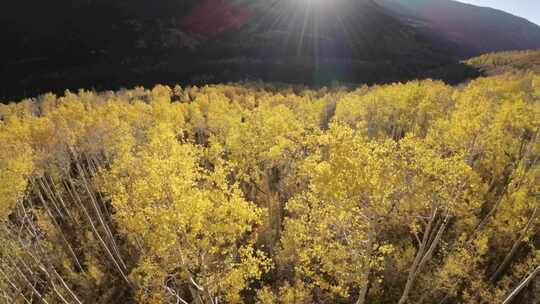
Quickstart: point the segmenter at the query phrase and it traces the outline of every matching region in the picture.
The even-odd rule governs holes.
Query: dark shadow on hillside
[[[5,67],[1,74],[0,100],[11,101],[34,96],[49,92],[61,94],[66,90],[86,89],[100,91],[141,86],[150,87],[157,84],[182,85],[195,85],[255,80],[296,84],[303,84],[316,87],[338,83],[354,85],[369,84],[380,84],[426,78],[438,79],[450,84],[456,84],[482,75],[477,69],[462,63],[454,63],[434,68],[422,62],[411,62],[373,61],[325,59],[317,62],[306,60],[261,60],[241,58],[207,61],[188,60],[179,58],[169,58],[169,60],[146,60],[133,63],[98,63],[55,70],[36,62],[30,62],[25,65]]]
[[[208,0],[158,0],[149,2],[142,0],[58,0],[53,4],[35,0],[9,0],[0,11],[0,24],[6,29],[0,39],[0,82],[0,100],[15,100],[48,92],[62,93],[67,89],[115,90],[123,87],[150,86],[157,84],[177,84],[184,85],[253,80],[322,86],[336,82],[350,84],[375,84],[422,78],[426,72],[452,63],[456,57],[446,46],[422,36],[416,29],[391,16],[371,0],[340,0],[340,4],[312,10],[297,0],[280,1],[277,9],[264,0],[236,1]],[[335,20],[343,20],[339,25]]]
[[[447,65],[427,71],[421,74],[421,78],[427,78],[444,81],[446,83],[452,85],[456,85],[472,79],[479,78],[477,77],[485,76],[481,71],[481,70],[475,67],[461,62],[451,64]]]

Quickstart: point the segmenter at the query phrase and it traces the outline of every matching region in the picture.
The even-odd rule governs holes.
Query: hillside
[[[370,0],[340,0],[338,5],[313,6],[307,1],[232,1],[216,0],[194,1],[175,1],[163,0],[150,2],[138,1],[128,5],[122,1],[59,1],[52,5],[36,0],[10,1],[2,10],[0,23],[10,29],[2,38],[4,63],[2,77],[6,85],[0,88],[0,96],[13,97],[26,93],[31,95],[50,90],[60,91],[66,88],[76,89],[82,87],[104,89],[159,83],[179,83],[215,82],[253,79],[314,84],[325,84],[334,81],[377,83],[413,78],[420,71],[451,62],[451,55],[416,34],[414,30],[392,17]],[[35,31],[36,24],[44,25]],[[93,16],[100,16],[96,23]]]
[[[409,79],[423,70],[451,62],[452,55],[442,49],[438,49],[428,40],[420,36],[410,27],[403,24],[389,15],[375,3],[369,0],[341,0],[330,3],[323,1],[303,1],[284,0],[247,6],[251,11],[251,17],[239,29],[219,35],[202,46],[202,56],[217,64],[225,63],[229,74],[226,79],[237,78],[243,76],[273,81],[313,84],[325,84],[334,81],[377,83]]]
[[[0,99],[14,99],[50,91],[61,92],[66,89],[84,88],[102,90],[165,83],[197,84],[262,79],[267,81],[324,85],[334,82],[375,84],[419,78],[444,66],[454,66],[453,79],[440,77],[451,82],[458,82],[476,73],[457,61],[467,54],[504,49],[532,48],[537,38],[535,27],[518,18],[488,9],[464,6],[448,10],[449,14],[443,26],[419,26],[416,21],[424,18],[423,11],[418,12],[419,0],[411,2],[407,14],[414,17],[415,23],[397,13],[395,6],[372,0],[340,0],[336,1],[302,0],[215,0],[193,1],[159,0],[155,1],[133,0],[60,0],[52,2],[33,0],[7,0],[0,8],[0,26],[5,29],[0,37],[0,82]],[[474,35],[455,40],[450,33],[463,24],[456,14],[463,14]],[[442,4],[434,9],[446,11],[447,0],[429,1]],[[485,35],[486,28],[495,30],[496,35]],[[515,40],[508,38],[509,33],[520,33]],[[494,36],[502,38],[493,43]]]
[[[448,46],[463,57],[476,56],[483,53],[514,50],[540,49],[540,26],[521,18],[499,10],[471,5],[451,0],[376,0],[377,3],[386,8],[402,21],[413,26],[418,30]]]

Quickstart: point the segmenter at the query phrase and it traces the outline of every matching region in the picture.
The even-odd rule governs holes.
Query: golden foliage
[[[161,86],[100,93],[82,91],[58,97],[51,94],[0,107],[0,242],[0,295],[9,302],[24,303],[32,297],[48,303],[277,303],[438,303],[442,301],[477,303],[502,300],[538,263],[540,171],[540,76],[528,73],[482,78],[457,89],[432,80],[362,88],[352,91],[341,88],[313,90],[302,88],[275,88],[266,84],[222,85],[186,88]],[[540,300],[530,287],[526,292],[531,302]]]

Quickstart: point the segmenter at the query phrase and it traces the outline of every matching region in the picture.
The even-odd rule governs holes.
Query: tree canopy
[[[110,92],[68,91],[62,96],[48,94],[0,107],[0,297],[11,303],[284,303],[511,303],[535,303],[539,301],[537,273],[540,265],[540,76],[529,72],[480,78],[458,88],[428,80],[352,89],[332,88],[275,87],[264,83],[179,87],[160,86]]]

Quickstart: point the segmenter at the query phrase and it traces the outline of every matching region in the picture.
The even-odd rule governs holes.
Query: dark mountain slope
[[[418,30],[435,39],[439,39],[441,43],[445,43],[461,56],[466,57],[475,56],[483,53],[510,50],[523,50],[540,48],[540,26],[521,18],[499,10],[471,5],[451,0],[376,0],[378,4],[386,8],[402,21],[414,26]]]
[[[389,14],[372,0],[336,0],[331,2],[316,0],[273,0],[245,6],[250,16],[239,29],[226,32],[213,38],[201,47],[201,56],[218,64],[226,64],[230,77],[239,76],[247,70],[246,76],[255,76],[266,80],[314,83],[322,83],[334,80],[357,82],[376,82],[402,80],[418,75],[419,71],[451,62],[453,58],[453,54],[439,47],[430,40],[417,33],[414,28],[404,24]],[[260,72],[254,74],[250,67],[256,67]]]
[[[429,46],[427,41],[422,42],[411,27],[405,26],[398,20],[387,14],[384,10],[371,0],[335,0],[331,2],[319,0],[288,0],[270,1],[266,4],[251,8],[251,18],[237,31],[233,31],[218,40],[218,45],[227,50],[231,45],[235,46],[233,53],[244,56],[297,57],[308,57],[366,59],[380,58],[384,59],[411,54],[425,55]]]
[[[158,0],[154,1],[132,0],[59,0],[52,2],[33,0],[10,0],[0,10],[0,22],[6,30],[0,41],[5,47],[1,50],[2,63],[0,96],[13,97],[38,94],[45,91],[81,88],[112,89],[122,86],[149,85],[156,83],[218,82],[258,78],[273,81],[323,84],[334,80],[352,82],[387,82],[415,78],[421,71],[449,63],[453,58],[451,54],[420,35],[411,27],[392,16],[371,0],[338,0],[334,1],[310,0],[210,0],[194,1]]]
[[[57,0],[53,1],[31,0],[6,0],[0,8],[0,25],[2,29],[0,55],[0,99],[17,98],[66,89],[89,88],[100,90],[141,85],[151,86],[156,83],[179,83],[184,84],[232,81],[247,79],[314,84],[326,84],[332,81],[372,83],[390,82],[422,77],[428,72],[451,64],[457,72],[453,74],[457,80],[474,75],[470,67],[460,64],[458,60],[463,54],[474,53],[467,40],[441,38],[436,32],[441,29],[431,26],[418,26],[419,15],[412,4],[406,14],[409,18],[396,12],[396,4],[381,3],[373,0],[202,0]],[[524,38],[515,43],[511,40],[503,40],[496,45],[502,48],[524,48],[523,41],[536,41],[534,37],[526,34]],[[499,28],[512,32],[517,30],[506,22]],[[486,42],[483,50],[499,50]]]

